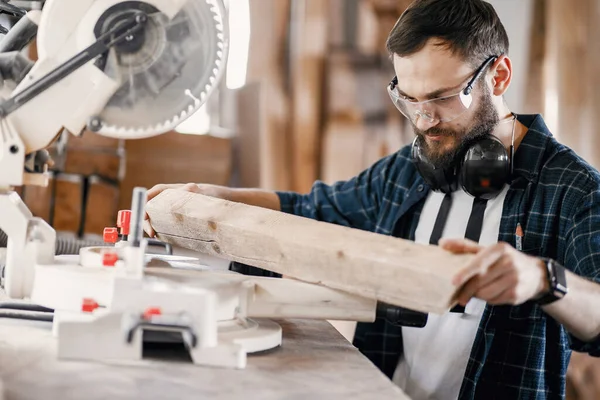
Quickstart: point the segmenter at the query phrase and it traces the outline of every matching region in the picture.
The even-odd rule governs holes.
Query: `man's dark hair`
[[[482,0],[415,0],[402,15],[390,33],[387,42],[387,48],[390,55],[396,54],[402,57],[411,55],[421,50],[429,39],[435,38],[440,40],[442,45],[471,64],[474,68],[478,66],[490,56],[495,55],[508,54],[509,42],[505,29],[492,5]]]

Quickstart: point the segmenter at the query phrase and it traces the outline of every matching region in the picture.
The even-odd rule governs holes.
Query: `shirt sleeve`
[[[329,185],[321,181],[316,181],[313,185],[310,192],[306,194],[278,191],[281,207],[281,211],[317,220],[341,225],[363,230],[371,231],[375,229],[378,214],[388,174],[396,159],[396,153],[381,159],[370,167],[349,180],[341,181]]]
[[[600,188],[594,188],[584,197],[572,218],[568,238],[569,245],[567,249],[565,261],[566,265],[576,274],[587,279],[600,284]],[[581,352],[588,353],[593,356],[600,357],[600,336],[591,342],[584,342],[569,334],[571,341],[571,348],[576,351]]]

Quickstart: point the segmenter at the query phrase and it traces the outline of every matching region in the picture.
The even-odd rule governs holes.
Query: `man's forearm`
[[[206,195],[220,198],[231,201],[274,210],[279,211],[281,208],[279,197],[274,191],[259,189],[231,188],[222,186],[198,184],[199,192]]]
[[[560,323],[564,325],[567,330],[580,340],[587,342],[594,340],[600,336],[600,284],[585,279],[566,270],[567,285],[569,290],[566,296],[560,300],[542,307],[546,312]]]

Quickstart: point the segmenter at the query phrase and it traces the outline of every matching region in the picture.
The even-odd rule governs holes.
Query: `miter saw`
[[[0,226],[9,236],[4,281],[5,291],[11,299],[27,299],[54,310],[53,328],[58,340],[58,357],[82,359],[141,359],[144,332],[163,332],[179,334],[196,364],[244,368],[247,353],[269,349],[281,344],[280,326],[263,318],[292,317],[373,321],[376,313],[376,302],[320,286],[289,280],[250,277],[226,271],[215,271],[196,265],[189,259],[148,254],[142,227],[146,193],[142,187],[134,191],[132,207],[126,217],[120,218],[120,228],[128,231],[112,246],[84,248],[77,257],[55,257],[55,231],[42,219],[34,217],[16,193],[11,191],[13,186],[47,184],[47,159],[42,152],[65,129],[76,136],[87,128],[101,135],[123,139],[147,138],[171,130],[201,107],[215,89],[224,71],[228,47],[228,33],[224,7],[220,0],[48,0],[41,11],[29,11],[12,29],[23,32],[36,32],[39,61],[29,67],[0,105],[1,138],[0,157]],[[24,48],[22,36],[9,33],[1,44],[5,51],[14,52]]]

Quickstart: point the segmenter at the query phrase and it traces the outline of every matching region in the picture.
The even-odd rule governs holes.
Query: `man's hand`
[[[546,268],[544,263],[541,259],[530,256],[518,251],[507,243],[500,243],[487,247],[483,247],[474,242],[463,239],[441,239],[439,245],[443,248],[454,253],[462,254],[467,253],[476,254],[470,265],[454,277],[453,284],[461,288],[458,297],[458,303],[464,307],[473,296],[493,305],[518,305],[535,298],[539,297],[549,289],[546,276]]]
[[[199,193],[200,189],[198,184],[189,183],[187,184],[160,184],[156,185],[147,191],[147,201],[149,201],[164,191],[168,189],[178,189],[190,192]],[[146,212],[145,214],[144,219],[144,229],[149,237],[155,237],[156,234],[152,227],[150,223],[149,216]]]

